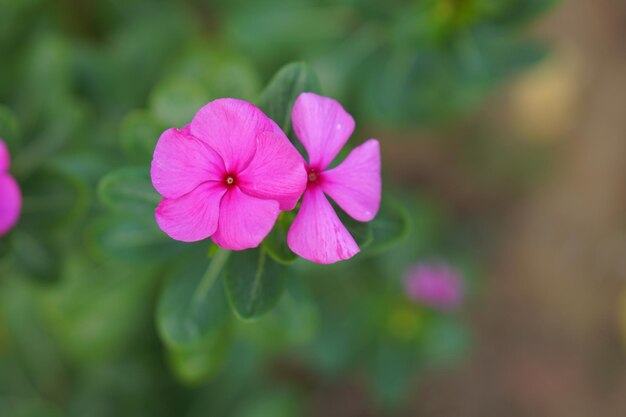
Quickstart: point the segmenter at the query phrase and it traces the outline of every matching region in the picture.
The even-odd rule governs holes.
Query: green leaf
[[[122,122],[120,132],[120,142],[122,148],[129,159],[136,162],[147,163],[151,161],[155,146],[160,136],[165,129],[150,112],[142,110],[136,110],[129,113]]]
[[[281,127],[284,132],[289,133],[291,126],[291,113],[294,102],[301,93],[306,92],[321,92],[319,81],[312,68],[308,65],[302,62],[296,62],[288,64],[278,71],[261,94],[259,101],[259,107],[272,119]]]
[[[30,276],[41,280],[52,281],[57,279],[60,274],[62,258],[58,247],[52,243],[49,239],[26,232],[17,229],[13,234],[12,239],[12,245],[16,258],[16,266],[22,271]]]
[[[333,205],[338,216],[341,221],[350,233],[359,247],[363,249],[369,246],[373,239],[370,223],[356,221],[339,208],[333,203]]]
[[[381,207],[375,219],[370,222],[370,226],[372,235],[372,243],[368,248],[368,252],[373,253],[382,252],[399,243],[408,237],[410,228],[410,221],[409,216],[405,208],[398,202],[390,198],[383,196]]]
[[[295,216],[295,212],[292,211],[288,212],[282,212],[279,217],[274,228],[272,230],[264,240],[262,245],[266,252],[276,261],[280,263],[287,264],[293,263],[297,259],[297,255],[291,251],[287,244],[286,237],[290,226]]]
[[[17,120],[13,112],[6,106],[0,105],[0,139],[4,141],[9,147],[14,152],[18,143],[19,137],[19,133]]]
[[[204,85],[185,78],[169,79],[157,86],[151,97],[150,106],[156,118],[162,123],[168,126],[182,127],[190,122],[197,111],[205,104],[211,100],[211,96]]]
[[[115,212],[126,215],[131,214],[153,217],[154,210],[160,202],[161,198],[152,185],[148,168],[146,167],[126,167],[113,172],[105,176],[100,182],[98,188],[98,196],[101,202]]]
[[[104,259],[113,259],[126,262],[160,262],[174,257],[184,249],[185,245],[170,238],[158,228],[153,218],[136,218],[121,216],[109,215],[97,218],[90,224],[87,230],[87,241],[92,251]]]
[[[220,286],[215,285],[231,252],[222,250],[217,253],[209,263],[205,256],[195,256],[191,262],[187,261],[179,263],[168,275],[168,280],[160,295],[157,310],[157,325],[160,336],[168,346],[177,349],[185,349],[195,346],[201,346],[207,339],[217,335],[229,317],[227,303],[224,292]]]
[[[154,285],[155,267],[128,268],[111,265],[102,266],[88,262],[83,256],[75,256],[64,269],[62,279],[58,284],[46,291],[41,292],[40,297],[42,312],[47,323],[55,338],[72,359],[80,361],[94,361],[109,360],[131,342],[144,325],[146,314],[152,306],[152,289]]]
[[[249,250],[234,253],[226,267],[224,284],[230,305],[237,316],[244,321],[257,318],[271,309],[278,303],[284,289],[285,281],[283,266],[275,262],[262,250]]]
[[[215,335],[207,338],[204,342],[199,345],[189,346],[182,348],[168,348],[168,355],[170,364],[179,379],[188,384],[197,384],[204,381],[213,376],[221,369],[225,362],[233,342],[232,333],[230,322],[225,322],[221,329],[218,330]]]
[[[52,167],[47,167],[39,170],[22,183],[23,201],[22,218],[20,224],[36,233],[40,233],[43,229],[60,229],[75,223],[84,213],[88,207],[92,196],[87,184],[80,178],[68,174]]]

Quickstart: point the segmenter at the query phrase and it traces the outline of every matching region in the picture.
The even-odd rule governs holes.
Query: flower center
[[[320,172],[315,169],[311,169],[311,167],[308,171],[308,179],[309,183],[313,183],[317,184],[320,182],[321,178]]]
[[[236,183],[236,179],[234,175],[230,174],[228,174],[224,177],[224,181],[228,187]]]

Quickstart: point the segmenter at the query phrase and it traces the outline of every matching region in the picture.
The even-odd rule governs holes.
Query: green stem
[[[192,299],[191,305],[193,309],[204,300],[207,294],[219,276],[224,266],[230,255],[231,251],[222,249],[218,249],[213,258],[202,279],[199,284],[198,288]]]

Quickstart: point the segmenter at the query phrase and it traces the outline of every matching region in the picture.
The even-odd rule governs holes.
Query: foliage
[[[167,127],[185,125],[202,104],[219,97],[235,97],[255,102],[289,133],[289,111],[299,91],[319,91],[338,98],[362,124],[433,124],[470,110],[506,79],[543,56],[544,48],[520,35],[519,28],[548,8],[551,0],[429,0],[425,1],[323,0],[201,2],[147,1],[54,2],[47,0],[0,0],[0,136],[8,143],[13,157],[12,171],[23,189],[24,207],[19,227],[0,239],[0,409],[16,416],[98,416],[173,415],[298,416],[310,389],[302,380],[268,393],[268,381],[278,387],[269,366],[285,356],[320,378],[335,378],[356,373],[366,374],[382,405],[399,405],[417,370],[448,365],[461,358],[470,346],[470,337],[457,316],[440,314],[409,302],[401,289],[405,267],[419,258],[442,257],[463,270],[471,290],[478,266],[470,246],[454,239],[459,226],[430,196],[408,194],[387,184],[381,213],[371,224],[353,222],[348,226],[364,251],[354,259],[334,266],[317,266],[294,258],[284,241],[290,214],[285,212],[259,250],[227,254],[206,242],[184,244],[170,240],[157,227],[152,213],[160,198],[149,182],[149,164],[158,135]]]

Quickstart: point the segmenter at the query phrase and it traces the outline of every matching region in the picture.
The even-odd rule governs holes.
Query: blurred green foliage
[[[257,252],[227,255],[206,243],[184,244],[170,240],[157,228],[152,215],[159,198],[149,182],[149,164],[158,135],[168,127],[185,125],[200,106],[217,97],[235,97],[256,102],[289,133],[289,109],[299,91],[319,91],[339,99],[361,125],[372,124],[408,125],[438,123],[469,110],[506,79],[541,58],[546,48],[526,38],[519,30],[554,3],[550,0],[318,0],[214,1],[116,0],[85,2],[74,0],[0,0],[0,136],[8,143],[13,157],[12,171],[24,190],[23,217],[14,232],[0,239],[0,415],[20,416],[294,416],[301,415],[311,390],[344,375],[366,374],[382,407],[398,405],[422,368],[448,366],[464,356],[472,340],[457,316],[437,313],[408,302],[401,286],[405,267],[421,258],[442,258],[463,270],[471,295],[478,269],[472,248],[458,236],[458,224],[434,201],[425,196],[395,196],[389,183],[380,216],[367,226],[351,224],[351,230],[364,248],[363,255],[338,265],[323,266],[297,261],[284,244],[288,213]],[[279,379],[273,369],[286,358],[311,378]]]

